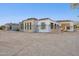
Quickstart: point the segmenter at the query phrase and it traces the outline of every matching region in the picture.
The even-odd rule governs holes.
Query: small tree
[[[72,9],[74,9],[79,8],[79,3],[72,3],[71,5]]]
[[[71,6],[72,9],[75,10],[73,9],[78,9],[79,7],[79,3],[72,3]],[[79,17],[79,15],[76,16]]]
[[[0,30],[5,30],[5,26],[0,26]]]
[[[1,26],[0,25],[0,30],[2,30]]]

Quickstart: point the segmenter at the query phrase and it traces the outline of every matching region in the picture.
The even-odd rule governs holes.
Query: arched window
[[[43,21],[41,24],[41,29],[45,29],[46,27],[46,25]]]
[[[30,24],[30,31],[32,27],[31,21]]]
[[[29,30],[29,23],[27,23],[27,30]]]
[[[25,24],[25,30],[26,28],[26,22]]]

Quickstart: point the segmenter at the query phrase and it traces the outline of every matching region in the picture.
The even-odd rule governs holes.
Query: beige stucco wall
[[[37,20],[27,20],[23,22],[24,30],[24,31],[29,32],[33,32],[35,29],[36,25],[35,25],[37,22]],[[31,26],[32,24],[31,29],[32,30],[28,29],[30,30],[25,29],[25,22],[27,26],[27,23],[30,23],[31,21]]]

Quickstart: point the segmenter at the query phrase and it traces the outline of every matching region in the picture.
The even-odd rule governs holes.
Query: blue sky
[[[60,20],[67,19],[74,20],[78,21],[79,19],[77,16],[79,15],[79,9],[72,10],[70,6],[70,4],[65,3],[61,4],[63,3],[24,3],[26,4],[22,3],[16,3],[18,4],[13,3],[15,4],[9,3],[5,3],[7,4],[0,4],[0,24],[11,23],[9,22],[17,23],[25,19],[32,17],[39,18],[37,19],[42,18],[50,18],[54,20]]]

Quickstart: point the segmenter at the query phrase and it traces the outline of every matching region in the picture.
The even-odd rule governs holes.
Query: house
[[[59,23],[61,31],[74,31],[74,22],[70,20],[58,20],[60,21],[56,21]]]
[[[38,18],[29,18],[25,20],[24,19],[21,23],[20,21],[20,25],[18,26],[20,26],[20,30],[26,32],[51,32],[64,31],[62,32],[67,31],[74,31],[74,22],[70,20],[65,20],[53,21],[52,19],[48,18],[36,19]]]
[[[20,23],[22,31],[29,32],[38,32],[37,23],[38,23],[38,19],[34,18],[29,18],[25,20]]]
[[[59,24],[58,23],[54,21],[49,18],[41,18],[43,19],[39,19],[38,24],[38,32],[53,32],[58,31],[59,27]]]
[[[11,31],[9,30],[14,31],[19,31],[19,24],[13,23],[8,23],[3,26],[5,26],[5,30]]]

